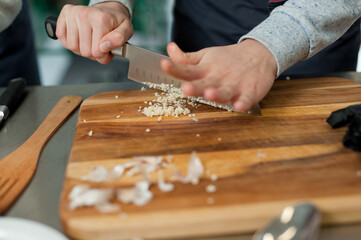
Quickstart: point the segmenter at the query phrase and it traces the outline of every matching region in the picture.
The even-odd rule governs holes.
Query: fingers
[[[125,12],[127,13],[126,9],[120,10],[116,8],[123,5],[119,3],[111,2],[105,2],[103,3],[99,3],[96,7],[65,5],[60,14],[58,20],[56,33],[63,46],[76,54],[92,59],[104,64],[109,62],[114,57],[110,53],[111,50],[121,46],[132,36],[133,30],[131,23]]]
[[[254,40],[250,41],[246,41],[232,45],[206,48],[194,53],[183,53],[175,43],[170,43],[167,48],[170,59],[161,61],[161,68],[167,73],[177,78],[190,81],[182,85],[182,90],[184,94],[192,96],[203,96],[206,100],[210,100],[221,103],[232,101],[236,110],[241,111],[247,111],[254,104],[260,101],[267,93],[270,89],[273,83],[277,66],[275,59],[272,53],[260,43]]]
[[[218,87],[220,88],[209,87],[205,89],[204,93],[204,97],[206,100],[215,101],[221,103],[226,103],[230,101],[234,95],[234,93],[236,89],[231,86],[227,85],[223,86]]]
[[[192,96],[196,96],[196,97],[200,96],[204,96],[204,95],[208,88],[209,89],[217,88],[218,87],[218,83],[217,79],[213,78],[208,78],[210,79],[203,79],[194,81],[187,83],[183,83],[182,86],[182,90],[185,95]]]
[[[207,78],[199,79],[188,82],[182,84],[182,91],[185,95],[189,96],[202,97],[206,100],[214,101],[220,103],[226,103],[232,101],[234,104],[234,109],[241,112],[249,110],[254,104],[258,102],[263,98],[267,91],[264,92],[262,91],[258,93],[256,90],[256,86],[252,86],[247,83],[247,79],[239,79],[240,85],[235,85],[231,82],[225,82],[218,78],[213,78],[209,77]]]
[[[241,94],[234,102],[233,106],[236,111],[245,112],[243,111],[248,111],[252,106],[253,105],[259,101],[255,101],[255,95],[254,95],[250,93],[243,93],[245,94]]]
[[[130,39],[133,33],[133,29],[132,26],[129,21],[123,21],[116,29],[104,35],[104,36],[100,41],[100,46],[99,48],[102,53],[107,53],[114,49],[124,45],[127,40]]]
[[[201,50],[201,51],[189,53],[186,53],[181,50],[176,43],[172,42],[167,45],[167,51],[169,56],[174,63],[181,64],[189,64],[194,65],[199,63],[202,58],[203,54],[204,56],[204,51]]]
[[[194,81],[190,83],[185,83],[182,85],[182,89],[183,93],[189,96],[202,96],[207,100],[214,101],[220,103],[226,103],[232,100],[237,90],[237,89],[233,87],[228,85],[222,86],[220,86],[220,82],[219,80],[214,78],[213,80],[211,79],[206,79]]]
[[[78,28],[79,34],[79,42],[77,42],[77,45],[79,45],[79,51],[80,55],[84,57],[91,58],[93,57],[92,50],[92,30],[89,25],[89,24],[82,22],[78,22],[79,26],[79,30]]]
[[[202,78],[204,75],[204,71],[202,66],[183,64],[178,64],[171,61],[167,59],[162,59],[160,63],[161,69],[165,72],[177,78],[183,79],[189,81]]]
[[[57,21],[56,34],[56,35],[58,39],[62,44],[65,48],[69,48],[67,46],[67,40],[66,42],[67,36],[67,30],[65,18],[63,11],[62,11],[59,16]],[[63,9],[67,8],[66,7],[66,5],[65,5]]]
[[[102,48],[104,49],[105,48],[104,45],[110,45],[109,41],[104,42],[102,47],[101,43],[100,45],[101,40],[103,37],[107,32],[107,30],[103,28],[99,27],[95,27],[94,29],[93,27],[92,38],[92,45],[91,47],[92,55],[96,61],[101,62],[99,63],[105,64],[109,62],[112,58],[112,56],[109,52],[111,51],[103,51]]]

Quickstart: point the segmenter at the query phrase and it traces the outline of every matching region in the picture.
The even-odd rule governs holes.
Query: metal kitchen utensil
[[[4,158],[0,160],[0,214],[7,210],[28,184],[35,172],[40,154],[46,143],[55,132],[76,109],[80,104],[83,99],[79,96],[65,96],[58,102],[38,128],[29,139],[18,148]]]
[[[169,59],[169,57],[138,47],[128,43],[125,43],[123,46],[112,51],[111,52],[112,54],[126,58],[129,60],[129,65],[128,78],[132,80],[150,86],[146,83],[166,84],[170,84],[174,87],[180,88],[181,85],[184,81],[173,77],[165,73],[160,67],[160,59]],[[235,111],[231,102],[224,104],[217,103],[212,101],[208,101],[200,97],[190,97],[195,101],[230,111]],[[45,22],[45,28],[47,33],[49,37],[53,39],[57,39],[56,32],[56,18],[52,17],[48,17]],[[255,104],[250,110],[244,113],[252,115],[262,115],[261,110],[259,104]]]
[[[316,240],[318,236],[320,228],[321,215],[317,208],[313,204],[305,202],[292,206],[288,206],[283,209],[282,213],[271,221],[266,227],[255,233],[255,234],[252,240]]]
[[[23,78],[17,78],[9,81],[7,89],[0,95],[0,127],[2,123],[7,117],[8,117],[9,113],[13,112],[25,89],[26,84],[26,80]]]

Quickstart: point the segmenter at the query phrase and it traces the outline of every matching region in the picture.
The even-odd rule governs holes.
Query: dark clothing
[[[268,0],[229,0],[225,1],[215,0],[176,0],[174,11],[174,18],[172,36],[172,40],[176,42],[182,50],[187,52],[196,51],[206,47],[228,45],[237,43],[240,37],[246,34],[265,19],[269,16]],[[360,45],[360,18],[352,26],[341,38],[308,60],[299,62],[284,72],[282,75],[331,72],[348,71],[356,71],[358,53]]]
[[[37,61],[33,34],[29,9],[27,0],[23,0],[23,5],[19,14],[11,25],[0,34],[0,87],[7,86],[8,81],[14,78],[21,77],[25,78],[27,82],[27,85],[40,85],[40,80]]]
[[[268,0],[268,7],[270,13],[274,8],[275,8],[284,4],[287,0]]]

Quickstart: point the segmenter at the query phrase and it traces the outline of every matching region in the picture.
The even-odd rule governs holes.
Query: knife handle
[[[45,28],[48,36],[53,39],[56,40],[58,39],[56,35],[57,18],[55,17],[49,16],[51,17],[47,17],[45,21]]]
[[[9,112],[11,112],[21,97],[26,85],[26,80],[23,78],[17,78],[9,81],[8,86],[4,93],[0,96],[0,106],[5,106],[7,107]]]

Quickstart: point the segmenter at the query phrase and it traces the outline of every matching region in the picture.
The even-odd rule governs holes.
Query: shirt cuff
[[[277,76],[296,63],[301,60],[307,58],[310,45],[308,35],[300,24],[291,16],[281,13],[275,13],[269,17],[247,34],[241,37],[239,41],[240,42],[246,39],[253,39],[258,41],[266,47],[273,55],[277,63]]]
[[[133,12],[134,0],[108,0],[110,1],[102,0],[90,0],[89,5],[90,6],[92,6],[99,3],[106,2],[118,2],[122,4],[128,9],[130,16],[130,18],[132,18]]]

